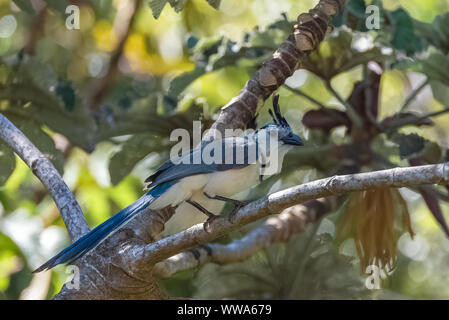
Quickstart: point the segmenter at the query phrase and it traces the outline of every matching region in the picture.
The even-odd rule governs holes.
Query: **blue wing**
[[[174,164],[171,160],[167,160],[162,166],[158,168],[156,172],[145,180],[148,189],[163,183],[184,178],[190,176],[200,174],[204,174],[227,170],[243,168],[253,163],[257,158],[257,144],[253,141],[248,139],[248,137],[230,137],[222,140],[204,143],[199,147],[191,150],[184,156],[180,162]],[[201,154],[210,143],[214,143],[216,148],[221,148],[221,155],[222,161],[219,163],[205,163]],[[241,161],[237,161],[236,153],[233,153],[232,161],[226,161],[226,152],[231,149],[235,150],[237,146],[242,150],[243,157]],[[251,146],[256,150],[255,157],[249,157]],[[200,160],[199,163],[195,163],[196,159]],[[213,156],[213,148],[210,156]]]
[[[139,199],[104,222],[76,241],[34,271],[33,273],[39,272],[50,269],[60,264],[65,263],[71,264],[72,263],[83,256],[98,245],[117,230],[119,228],[128,222],[139,213],[147,207],[162,194],[178,181],[174,180],[169,182],[161,184],[152,189]]]
[[[233,137],[202,144],[200,148],[191,149],[185,157],[191,157],[191,163],[182,163],[175,164],[169,160],[162,165],[155,173],[146,180],[146,182],[151,182],[148,187],[152,189],[135,202],[98,226],[52,258],[33,272],[38,272],[50,269],[59,264],[66,263],[72,263],[83,256],[98,245],[119,228],[128,222],[147,207],[162,194],[181,179],[188,176],[240,168],[246,167],[252,163],[248,154],[250,146],[252,146],[253,141],[249,141],[247,137]],[[222,147],[222,162],[218,164],[214,163],[208,164],[204,163],[202,157],[199,164],[192,163],[197,152],[202,152],[209,143],[215,143],[219,148]],[[226,151],[230,148],[235,149],[235,146],[243,147],[244,153],[243,160],[237,163],[235,154],[232,163],[226,163]]]

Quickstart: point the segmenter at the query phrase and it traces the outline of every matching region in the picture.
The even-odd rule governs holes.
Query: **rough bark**
[[[266,61],[263,65],[246,84],[237,97],[233,98],[227,105],[222,108],[218,118],[204,138],[206,140],[215,136],[218,130],[223,137],[226,129],[242,129],[255,115],[257,110],[271,94],[283,84],[287,78],[291,76],[301,65],[305,60],[308,54],[315,49],[324,38],[330,26],[331,18],[343,10],[345,4],[345,0],[321,0],[316,7],[312,9],[307,13],[302,13],[298,18],[298,22],[294,27],[293,31],[285,42],[283,42],[270,60]]]
[[[29,139],[4,116],[0,113],[0,139],[7,143],[20,158],[31,168],[32,172],[36,175],[49,191],[55,202],[60,212],[67,229],[72,240],[75,241],[83,235],[89,232],[89,228],[84,218],[82,211],[77,202],[74,196],[68,187],[64,182],[60,174],[53,165],[32,143]]]

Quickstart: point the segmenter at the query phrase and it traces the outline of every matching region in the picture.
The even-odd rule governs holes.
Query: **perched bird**
[[[273,99],[273,111],[269,110],[273,122],[243,137],[228,137],[201,143],[198,147],[194,148],[174,161],[170,159],[157,169],[155,173],[146,179],[148,192],[129,206],[120,211],[59,253],[34,271],[38,272],[50,269],[62,263],[72,263],[83,256],[145,209],[157,210],[170,206],[175,207],[179,205],[191,205],[209,217],[203,227],[208,231],[210,222],[218,217],[208,209],[218,202],[231,202],[234,206],[234,213],[245,203],[229,197],[235,195],[256,185],[267,176],[280,172],[285,154],[294,146],[302,146],[303,142],[299,136],[295,135],[286,120],[281,114],[278,102],[279,96],[275,95]]]

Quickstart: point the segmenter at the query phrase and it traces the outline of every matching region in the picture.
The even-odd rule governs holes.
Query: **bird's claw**
[[[206,233],[210,233],[211,231],[210,224],[218,218],[219,218],[219,216],[215,215],[210,217],[204,222],[203,227],[203,228]]]
[[[193,248],[187,251],[191,252],[194,257],[197,261],[200,261],[201,254],[197,248]]]
[[[240,209],[248,204],[247,202],[241,201],[235,201],[234,203],[234,207],[232,211],[230,212],[228,220],[229,220],[229,222],[233,224],[235,222],[235,218],[236,214]]]

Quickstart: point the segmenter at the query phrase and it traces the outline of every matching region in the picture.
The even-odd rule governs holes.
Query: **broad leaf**
[[[391,41],[392,46],[396,49],[405,51],[406,53],[410,54],[422,51],[424,48],[420,38],[416,35],[414,29],[413,20],[405,10],[401,8],[387,14],[390,20],[390,24],[392,25],[393,29],[393,37]]]
[[[419,191],[423,198],[427,206],[431,212],[435,219],[440,225],[447,237],[449,237],[449,229],[441,208],[438,197],[434,194],[433,195],[432,191],[424,187],[419,187]]]
[[[265,31],[254,30],[246,33],[242,42],[238,43],[223,37],[204,38],[198,41],[194,41],[192,49],[193,56],[192,58],[195,63],[195,70],[185,73],[172,80],[167,96],[174,101],[179,101],[179,95],[194,81],[206,73],[216,71],[225,67],[239,65],[240,62],[245,62],[245,67],[249,67],[257,66],[270,57],[291,30],[293,24],[283,19],[269,25]],[[192,42],[190,37],[187,41]]]
[[[87,151],[92,151],[94,147],[95,124],[86,105],[81,98],[77,97],[77,93],[69,83],[64,81],[59,80],[50,67],[44,64],[34,57],[25,56],[20,59],[12,60],[7,67],[10,68],[11,79],[7,78],[4,83],[0,83],[0,98],[10,101],[10,107],[5,109],[4,112],[7,117],[11,115],[22,117],[47,126],[53,130],[65,136],[73,143],[81,147]]]
[[[418,155],[422,151],[424,150],[426,140],[420,136],[416,134],[394,134],[391,140],[399,145],[399,152],[401,159],[407,158]]]
[[[399,145],[399,154],[402,159],[411,159],[419,157],[426,161],[428,163],[437,163],[441,161],[442,151],[440,147],[437,143],[427,140],[420,136],[416,134],[401,134],[395,133],[390,136],[391,141],[392,141]]]
[[[327,38],[327,40],[321,43],[319,52],[312,52],[303,65],[305,69],[309,70],[321,78],[329,80],[341,73],[348,71],[357,66],[365,64],[371,61],[376,61],[380,62],[388,59],[388,56],[382,54],[381,50],[378,48],[374,48],[361,52],[355,50],[352,46],[353,38],[352,34],[347,31],[341,29],[337,34],[333,34]]]
[[[449,52],[449,13],[444,14],[436,17],[431,24],[422,22],[414,19],[414,24],[417,36],[425,40],[430,44],[434,46],[447,55]]]
[[[30,120],[19,117],[12,115],[10,115],[9,119],[36,147],[40,152],[52,162],[55,167],[61,174],[63,173],[64,159],[62,152],[60,150],[56,149],[54,141],[37,123]]]
[[[155,137],[154,135],[146,134],[136,134],[124,143],[122,145],[122,149],[111,158],[109,165],[109,170],[112,184],[116,185],[131,172],[137,163],[153,152],[159,153],[168,150],[170,144],[168,140]]]
[[[176,12],[179,12],[183,10],[185,5],[186,4],[188,0],[150,0],[149,5],[153,13],[153,15],[155,19],[159,18],[159,17],[163,10],[166,4],[169,3],[171,7],[175,9]],[[213,8],[218,9],[220,4],[221,0],[206,0]]]

